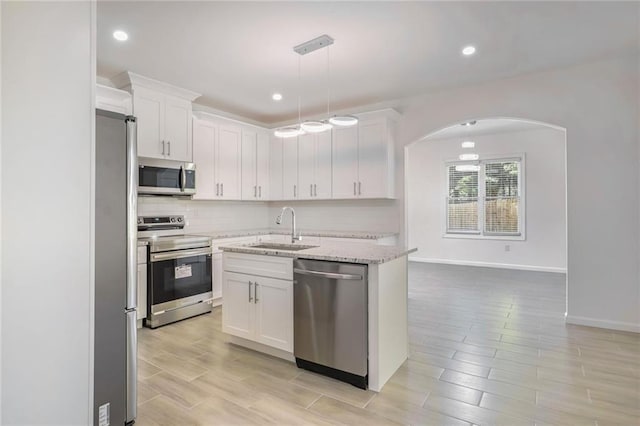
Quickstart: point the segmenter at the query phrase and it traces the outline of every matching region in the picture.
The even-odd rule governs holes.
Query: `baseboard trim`
[[[579,325],[621,331],[640,333],[640,324],[625,322],[606,320],[580,316],[566,315],[566,323],[575,325]]]
[[[532,265],[508,264],[476,261],[458,260],[445,259],[425,258],[410,256],[408,261],[426,263],[449,264],[453,265],[482,267],[493,268],[533,271],[559,273],[566,273],[566,268],[551,267]]]

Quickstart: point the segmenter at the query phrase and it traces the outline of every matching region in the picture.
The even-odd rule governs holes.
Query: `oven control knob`
[[[176,221],[176,220],[173,216],[170,220],[172,223]]]
[[[182,217],[178,217],[177,220],[178,222],[182,222],[183,218],[182,220]]]
[[[142,218],[138,218],[137,221],[138,224],[142,224],[143,223],[143,219]]]

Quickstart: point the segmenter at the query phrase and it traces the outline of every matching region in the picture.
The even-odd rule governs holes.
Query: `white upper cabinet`
[[[332,161],[331,157],[332,147],[332,132],[324,132],[317,134],[307,134],[299,137],[298,146],[298,166],[299,172],[298,179],[300,190],[299,199],[326,199],[331,198],[332,194],[331,187],[331,179]]]
[[[269,196],[269,200],[283,200],[283,139],[274,136],[270,136],[269,140],[270,156],[269,154],[270,163]]]
[[[201,95],[166,83],[151,79],[129,72],[125,72],[112,79],[117,86],[133,93],[133,115],[137,117],[138,141],[138,155],[144,157],[167,159],[181,161],[192,161],[192,101]]]
[[[394,198],[394,151],[393,122],[387,114],[380,116],[375,113],[369,113],[365,118],[361,117],[357,127],[333,128],[333,173],[333,198],[341,199],[348,198]],[[397,114],[393,112],[393,118]]]
[[[333,177],[332,181],[334,198],[355,198],[357,194],[358,170],[358,126],[351,126],[353,127],[333,128],[333,150],[332,154],[333,160]]]
[[[298,138],[286,138],[282,140],[282,149],[283,153],[282,168],[283,194],[282,199],[287,200],[299,199],[298,176]]]
[[[246,129],[242,131],[242,200],[266,200],[269,196],[269,158],[270,152],[269,141],[266,130],[258,129]]]
[[[198,113],[193,118],[193,156],[196,167],[196,193],[192,199],[216,200],[214,199],[239,200],[241,196],[241,130],[239,126],[226,123],[204,113]]]

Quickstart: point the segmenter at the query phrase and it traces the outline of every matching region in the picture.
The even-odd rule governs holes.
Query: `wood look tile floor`
[[[139,332],[139,363],[138,425],[242,425],[265,424],[291,425],[326,424],[374,425],[391,424],[432,425],[522,425],[545,424],[576,425],[640,425],[640,335],[564,324],[565,276],[558,274],[440,265],[409,264],[409,313],[410,357],[379,394],[359,389],[331,379],[298,369],[294,364],[226,343],[221,328],[221,307],[211,313],[154,330],[144,329]]]

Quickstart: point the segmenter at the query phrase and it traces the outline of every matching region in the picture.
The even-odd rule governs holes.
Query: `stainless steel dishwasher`
[[[294,263],[294,354],[297,366],[312,371],[332,377],[366,390],[368,382],[368,308],[367,265],[296,259]]]

